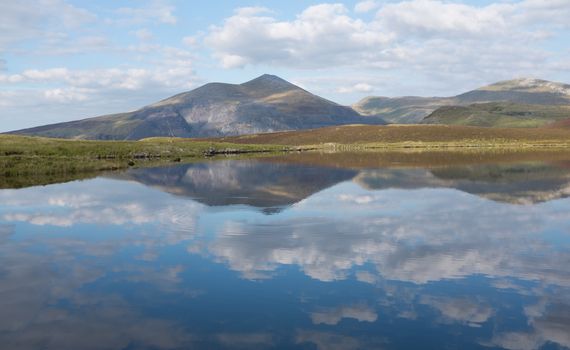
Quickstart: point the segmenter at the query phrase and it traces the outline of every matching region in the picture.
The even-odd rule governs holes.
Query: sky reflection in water
[[[10,349],[235,349],[289,349],[416,349],[469,348],[552,349],[570,347],[570,198],[570,170],[558,163],[497,164],[432,168],[343,168],[261,160],[229,160],[154,169],[141,169],[85,181],[0,192],[0,343]]]

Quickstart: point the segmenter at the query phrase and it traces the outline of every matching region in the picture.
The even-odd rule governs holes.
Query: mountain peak
[[[555,93],[567,95],[570,95],[570,85],[546,80],[527,77],[523,77],[515,79],[502,81],[477,89],[479,90],[488,91],[517,91],[551,93]]]
[[[260,76],[249,81],[245,83],[244,84],[255,81],[272,82],[279,82],[290,83],[278,76],[270,74],[264,74]]]
[[[298,88],[297,86],[275,75],[265,74],[242,84],[241,86],[252,89],[259,89],[282,90],[288,90]]]

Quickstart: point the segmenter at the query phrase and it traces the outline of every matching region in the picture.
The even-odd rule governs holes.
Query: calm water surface
[[[570,171],[569,162],[536,162],[405,168],[347,167],[334,163],[321,165],[280,160],[224,160],[212,162],[126,171],[83,181],[14,190],[0,190],[0,349],[507,349],[558,349],[570,347]]]

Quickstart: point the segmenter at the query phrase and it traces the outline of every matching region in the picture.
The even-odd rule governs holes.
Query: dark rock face
[[[135,140],[148,137],[159,136],[184,137],[213,137],[277,131],[306,129],[337,125],[360,123],[383,124],[382,120],[378,119],[363,118],[350,107],[342,106],[312,94],[278,77],[270,75],[264,75],[243,84],[210,83],[191,91],[179,94],[134,112],[94,118],[33,128],[14,132],[18,134],[68,138],[91,139],[121,139]]]

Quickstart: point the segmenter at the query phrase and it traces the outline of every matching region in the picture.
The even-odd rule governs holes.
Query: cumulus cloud
[[[44,91],[44,95],[45,99],[61,103],[71,102],[78,101],[85,101],[88,97],[87,91],[75,88],[59,88],[55,89],[49,89]]]
[[[356,4],[354,8],[354,11],[358,13],[364,13],[372,11],[374,9],[378,8],[380,5],[378,1],[371,0],[367,0],[365,1],[361,1]]]
[[[337,91],[340,93],[352,93],[356,92],[365,93],[369,93],[373,91],[374,87],[371,85],[367,83],[357,83],[351,86],[340,87]]]
[[[206,39],[206,43],[215,50],[215,54],[226,68],[240,67],[252,63],[272,63],[280,65],[295,63],[295,65],[316,67],[324,62],[337,62],[341,57],[355,52],[358,56],[362,50],[373,47],[377,48],[390,40],[390,36],[374,31],[370,25],[358,19],[350,17],[348,9],[343,4],[323,4],[308,7],[292,21],[280,21],[270,15],[264,9],[238,9],[233,16],[225,20],[223,25],[213,27]]]
[[[170,63],[162,66],[150,69],[144,68],[132,68],[124,69],[116,68],[81,70],[75,70],[66,68],[32,69],[15,74],[0,74],[0,83],[13,84],[21,83],[52,84],[57,83],[66,85],[71,88],[89,88],[93,89],[97,88],[135,90],[141,89],[150,85],[169,86],[174,86],[180,88],[192,86],[191,79],[195,76],[192,67],[192,62],[188,60],[176,60],[172,59],[167,62]]]
[[[212,27],[205,40],[223,67],[233,68],[251,65],[302,68],[334,69],[342,66],[357,70],[414,71],[414,81],[419,77],[432,81],[447,81],[447,87],[457,85],[466,86],[465,81],[485,82],[525,75],[554,74],[563,54],[558,50],[550,51],[543,45],[547,40],[564,37],[567,25],[562,18],[568,18],[570,6],[567,1],[543,2],[531,0],[508,3],[497,3],[483,6],[433,0],[412,0],[386,3],[363,1],[356,5],[354,15],[343,4],[324,4],[308,7],[293,19],[285,20],[270,12],[250,9],[237,11],[220,25]],[[355,82],[352,86],[337,87],[336,93],[370,93],[371,89]],[[370,19],[362,19],[357,14],[373,10],[377,13]]]
[[[438,37],[453,36],[482,36],[508,34],[511,24],[507,22],[509,14],[504,6],[498,5],[492,5],[484,7],[479,7],[456,3],[427,0],[413,0],[387,4],[378,12],[377,19],[381,26],[395,32],[400,36],[415,35],[422,37],[429,37],[437,35]]]

